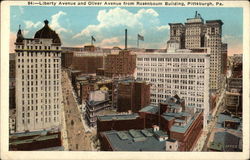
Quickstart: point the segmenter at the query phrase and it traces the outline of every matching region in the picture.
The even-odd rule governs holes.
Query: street
[[[67,73],[64,71],[62,71],[62,88],[63,96],[64,108],[64,112],[66,124],[66,128],[68,143],[68,150],[71,151],[90,151],[91,149],[91,134],[89,133],[85,133],[85,128],[84,128],[81,116],[80,110],[79,110],[73,94],[73,92],[70,80]]]
[[[224,98],[225,90],[223,90],[221,96],[220,96],[215,108],[213,114],[212,113],[213,117],[209,124],[208,125],[207,133],[208,133],[206,137],[206,138],[202,151],[207,151],[210,143],[213,139],[213,135],[215,134],[212,134],[215,127],[217,123],[218,115],[222,112],[224,108],[222,103]]]

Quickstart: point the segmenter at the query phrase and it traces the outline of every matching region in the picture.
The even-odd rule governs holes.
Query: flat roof
[[[240,124],[237,129],[237,131],[241,131],[240,130],[242,126],[242,120],[241,119],[236,117],[232,117],[229,115],[223,114],[219,114],[218,117],[217,121],[216,128],[225,128],[223,127],[224,121],[231,121],[240,123]]]
[[[162,115],[160,116],[169,121],[170,121],[176,118],[173,118],[175,117],[164,115]]]
[[[216,144],[221,144],[222,146],[223,151],[232,151],[239,150],[240,146],[239,145],[240,137],[238,137],[228,132],[222,131],[224,132],[216,132],[214,136],[213,142]]]
[[[196,119],[198,115],[200,112],[196,113],[195,112],[194,118],[193,116],[185,126],[181,126],[173,125],[170,129],[171,131],[181,133],[185,133],[187,130],[192,124]]]
[[[94,106],[104,103],[109,101],[109,99],[101,101],[96,101],[90,100],[92,101],[87,101],[88,104]]]
[[[148,133],[151,135],[155,134],[154,133],[152,127],[151,129],[137,130],[132,130],[132,132],[136,132],[137,136],[135,137],[130,134],[131,130],[127,131],[110,131],[102,132],[106,137],[110,143],[113,149],[113,150],[118,151],[165,151],[165,145],[166,141],[160,141],[154,136],[145,136],[143,133],[147,132]],[[122,138],[119,136],[122,132],[124,134],[126,138]]]
[[[120,114],[113,115],[109,115],[97,116],[97,117],[100,121],[104,121],[117,120],[124,120],[135,119],[139,117],[140,116],[136,113],[132,113],[134,114],[124,114],[118,115]]]
[[[152,113],[157,113],[159,109],[159,107],[157,106],[156,106],[151,105],[147,106],[141,109],[139,112],[143,112]]]
[[[15,145],[29,143],[40,141],[43,141],[52,139],[56,139],[60,136],[57,134],[55,134],[53,135],[39,136],[39,135],[32,138],[20,140],[19,139],[15,140],[12,141],[14,142],[10,142],[11,145]]]
[[[15,133],[10,135],[10,138],[15,137],[24,137],[29,136],[42,135],[46,135],[47,133],[47,131],[46,130],[42,130],[40,131],[27,132]]]

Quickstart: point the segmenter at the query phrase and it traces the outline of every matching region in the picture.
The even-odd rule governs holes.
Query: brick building
[[[132,76],[134,73],[136,66],[136,55],[130,53],[130,51],[126,50],[123,50],[119,51],[119,54],[111,54],[107,55],[105,62],[105,76],[110,77],[121,77]],[[100,66],[99,68],[101,68]]]
[[[110,50],[107,50],[96,47],[92,45],[87,45],[82,48],[72,47],[65,47],[63,48],[62,61],[62,66],[68,68],[70,67],[73,70],[79,70],[83,73],[88,74],[95,74],[97,69],[99,68],[103,68],[104,66],[104,62],[106,55],[110,53]]]
[[[62,51],[61,62],[62,68],[70,68],[73,62],[73,52],[67,51],[63,52]]]
[[[202,132],[203,124],[203,112],[196,110],[196,108],[192,106],[186,106],[184,99],[180,99],[177,95],[175,99],[174,97],[169,98],[158,106],[148,106],[139,111],[140,116],[144,119],[144,128],[148,128],[153,125],[157,125],[160,126],[160,129],[168,134],[170,139],[178,140],[178,151],[191,151],[199,137]],[[160,107],[160,112],[159,110]]]
[[[62,146],[61,133],[62,132],[44,131],[33,131],[35,132],[23,133],[15,133],[9,136],[9,150],[14,151],[33,151],[37,150],[44,151],[60,151],[64,150],[64,147]]]
[[[117,111],[120,112],[127,112],[130,110],[133,112],[137,112],[142,108],[146,106],[150,103],[150,85],[145,82],[139,81],[133,81],[129,80],[127,81],[123,81],[118,84],[117,103]]]
[[[142,129],[144,128],[143,124],[143,120],[137,113],[133,113],[131,114],[122,114],[110,115],[98,116],[97,119],[97,135],[100,136],[100,133],[103,132],[112,130],[121,131],[132,129]]]
[[[136,129],[131,129],[127,131],[114,131],[114,130],[103,132],[101,134],[101,150],[108,151],[168,151],[167,144],[168,146],[168,140],[164,140],[168,138],[167,134],[160,130],[154,130],[151,128],[149,129],[142,129],[134,130]]]
[[[120,120],[120,119],[113,116],[108,117],[106,116],[102,117],[98,117],[97,126],[97,132],[99,136],[101,142],[105,143],[102,147],[103,150],[112,150],[112,146],[117,144],[112,142],[112,138],[108,136],[109,133],[106,131],[110,131],[110,134],[114,134],[111,130],[122,131],[134,129],[141,129],[140,126],[144,129],[157,128],[162,132],[158,134],[158,138],[162,135],[167,135],[167,139],[160,139],[169,145],[174,145],[178,144],[178,147],[175,147],[175,150],[168,149],[171,151],[191,151],[195,145],[202,132],[203,124],[203,112],[198,110],[192,106],[186,106],[184,99],[181,99],[177,96],[174,97],[170,97],[164,102],[163,102],[158,106],[149,106],[142,108],[139,112],[139,116],[132,118],[131,117],[125,121]],[[147,142],[147,136],[141,136],[141,141]],[[137,146],[134,150],[141,148],[143,144]],[[132,141],[130,145],[133,145]],[[131,150],[128,147],[127,150]]]

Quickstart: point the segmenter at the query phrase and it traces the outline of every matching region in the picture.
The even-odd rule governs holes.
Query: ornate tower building
[[[175,40],[179,42],[181,49],[190,49],[195,50],[204,47],[210,48],[210,74],[209,89],[213,90],[217,90],[221,89],[221,85],[223,80],[223,75],[225,71],[225,62],[227,55],[227,48],[226,44],[222,44],[222,28],[223,22],[220,20],[207,20],[205,24],[204,21],[200,14],[196,12],[194,18],[188,18],[184,26],[182,23],[169,23],[170,27],[170,40]]]
[[[17,120],[16,118],[17,126],[17,132],[32,131],[55,128],[58,129],[60,125],[60,116],[62,96],[61,83],[61,43],[60,39],[58,35],[55,31],[51,30],[48,24],[49,23],[46,19],[44,22],[45,24],[43,28],[36,32],[34,38],[24,38],[22,34],[21,29],[19,28],[15,45],[16,47],[16,98]]]

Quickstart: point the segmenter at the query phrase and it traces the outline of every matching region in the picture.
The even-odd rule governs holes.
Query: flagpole
[[[139,48],[139,36],[137,36],[137,48]]]

